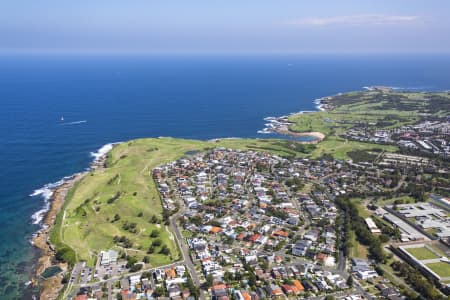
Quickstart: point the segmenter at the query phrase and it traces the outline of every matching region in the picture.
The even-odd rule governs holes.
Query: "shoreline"
[[[326,135],[320,132],[297,132],[293,131],[288,128],[279,128],[274,131],[279,134],[292,136],[297,137],[314,137],[314,140],[310,141],[299,141],[299,143],[306,144],[315,144],[320,143],[324,138],[325,140]]]
[[[99,168],[104,167],[108,153],[119,143],[109,143],[104,145],[95,152],[90,153],[94,159],[86,170],[66,177],[59,181],[55,187],[47,188],[48,192],[51,192],[51,196],[49,196],[45,207],[36,213],[41,219],[36,222],[41,224],[41,228],[32,236],[31,243],[39,252],[37,263],[31,282],[31,286],[40,286],[39,295],[40,299],[56,299],[64,286],[61,282],[61,275],[68,271],[68,264],[55,261],[55,250],[49,239],[49,235],[54,225],[56,217],[61,210],[64,204],[66,196],[70,189],[88,173]],[[322,141],[326,136],[320,132],[295,132],[289,129],[289,125],[288,116],[282,116],[280,117],[268,117],[264,118],[268,123],[263,131],[266,133],[273,133],[298,137],[313,137],[315,140],[307,141],[297,141],[303,144],[316,144]],[[44,270],[51,266],[58,266],[64,271],[59,274],[44,281],[40,279],[40,275]],[[323,97],[314,100],[317,111],[305,111],[289,114],[293,115],[301,113],[312,113],[329,109],[330,108],[325,101],[331,97]],[[37,196],[32,194],[31,196]]]
[[[55,220],[58,214],[61,210],[64,204],[66,196],[70,189],[87,174],[92,171],[104,167],[106,162],[108,152],[118,143],[113,144],[107,144],[103,146],[96,152],[91,154],[94,158],[86,171],[80,172],[67,177],[61,184],[50,190],[52,193],[48,200],[48,210],[43,213],[43,217],[41,223],[41,228],[32,236],[31,243],[39,252],[36,266],[31,279],[31,286],[35,287],[39,286],[39,299],[56,299],[64,286],[61,282],[61,274],[64,274],[68,269],[67,263],[57,262],[55,258],[56,251],[50,241],[49,235],[54,225]],[[51,266],[59,266],[64,272],[45,280],[41,280],[40,275],[44,270]]]
[[[332,96],[327,96],[321,98],[315,99],[314,102],[316,109],[315,111],[302,111],[282,116],[276,117],[265,117],[264,120],[268,122],[263,129],[258,131],[258,133],[263,134],[273,133],[277,134],[290,136],[297,137],[313,137],[315,140],[307,141],[297,141],[298,143],[305,144],[315,144],[319,143],[325,139],[326,135],[320,132],[296,132],[290,129],[290,125],[293,123],[289,121],[289,116],[297,115],[299,114],[314,113],[329,110],[333,107],[326,101],[331,100]]]
[[[58,266],[63,270],[62,274],[68,270],[68,264],[59,262],[55,264],[54,260],[56,252],[49,240],[49,235],[57,215],[61,209],[68,191],[72,188],[74,184],[80,180],[87,172],[77,173],[72,179],[67,181],[55,189],[49,201],[50,203],[50,209],[45,214],[42,227],[35,235],[32,240],[32,245],[39,250],[39,254],[34,275],[31,281],[32,286],[39,286],[40,289],[39,294],[40,299],[55,299],[58,295],[63,286],[60,275],[52,277],[44,281],[40,279],[40,274],[42,274],[47,267],[54,266]]]
[[[46,192],[52,194],[48,198],[44,207],[33,215],[36,219],[36,223],[41,224],[41,228],[34,234],[31,240],[31,244],[39,251],[38,257],[34,273],[31,279],[31,286],[40,286],[39,295],[41,299],[56,299],[63,286],[61,282],[61,274],[64,274],[68,269],[68,264],[55,261],[55,250],[49,239],[49,235],[54,225],[56,217],[61,210],[64,204],[66,196],[70,189],[87,174],[91,171],[103,167],[106,161],[107,155],[117,143],[109,143],[104,145],[95,152],[90,153],[94,159],[86,170],[63,178],[52,186],[48,187]],[[297,141],[303,144],[316,144],[322,141],[326,136],[320,132],[298,132],[292,131],[289,127],[288,115],[278,117],[266,117],[265,120],[269,122],[263,130],[263,133],[273,133],[297,137],[313,137],[314,139],[310,141]],[[58,275],[44,281],[40,279],[40,275],[44,270],[51,266],[59,266],[63,271]],[[326,100],[331,97],[324,97],[314,100],[317,111],[305,111],[289,114],[292,115],[303,113],[310,113],[329,109]],[[39,194],[33,194],[30,196],[35,196]]]

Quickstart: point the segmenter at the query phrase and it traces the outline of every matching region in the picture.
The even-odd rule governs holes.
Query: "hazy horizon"
[[[201,0],[185,1],[175,0],[170,2],[137,0],[132,2],[113,0],[62,2],[47,0],[36,2],[19,0],[0,4],[0,53],[78,53],[151,54],[155,53],[180,54],[329,54],[424,53],[450,53],[450,39],[446,38],[450,30],[450,20],[446,14],[450,9],[450,2],[442,0],[427,2],[417,0],[379,1],[357,0],[302,2],[292,0],[280,1],[235,1]]]

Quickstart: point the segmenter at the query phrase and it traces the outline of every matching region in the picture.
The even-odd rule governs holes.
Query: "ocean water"
[[[382,85],[421,90],[437,90],[450,89],[450,56],[255,56],[134,56],[56,56],[44,55],[24,56],[2,55],[0,59],[0,219],[0,292],[2,299],[29,299],[31,291],[26,287],[36,254],[29,242],[31,235],[39,229],[39,210],[46,206],[44,199],[49,191],[41,188],[88,167],[96,151],[105,144],[140,137],[172,136],[186,138],[207,139],[219,137],[266,137],[256,132],[264,127],[264,117],[282,115],[298,111],[315,109],[314,99],[340,92],[359,90],[364,86]]]

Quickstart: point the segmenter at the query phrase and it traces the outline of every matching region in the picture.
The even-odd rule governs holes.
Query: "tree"
[[[381,267],[377,265],[376,267],[375,265],[375,271],[381,276],[385,275],[384,274],[384,271]]]
[[[189,290],[195,298],[195,299],[199,299],[200,294],[200,290],[199,289],[193,282],[192,278],[189,276],[187,280],[187,286]]]
[[[347,280],[347,284],[349,287],[353,287],[353,277],[351,276],[349,276]]]
[[[269,268],[269,262],[266,260],[264,260],[261,265],[261,268],[264,270],[268,270]]]
[[[119,214],[115,214],[113,221],[114,222],[121,220],[120,219],[120,215]]]
[[[66,273],[63,278],[62,277],[61,283],[64,284],[68,283],[70,277],[70,273]]]
[[[234,277],[232,273],[228,271],[225,272],[223,277],[226,283],[229,283],[233,281],[233,277]]]
[[[165,245],[161,248],[160,252],[161,254],[168,255],[170,254],[170,249]]]
[[[237,281],[241,281],[242,280],[242,276],[240,272],[236,272],[235,275],[235,280]]]
[[[379,237],[380,242],[382,243],[386,243],[390,240],[389,236],[385,234],[381,234]]]
[[[158,286],[160,287],[156,287],[153,293],[155,297],[160,297],[164,296],[166,291],[165,291],[164,287]]]
[[[158,218],[154,215],[153,214],[149,221],[154,224],[159,222]]]
[[[126,266],[127,268],[131,268],[134,264],[138,262],[137,258],[133,256],[128,256],[127,258],[127,262]]]
[[[208,288],[212,287],[214,279],[212,275],[210,274],[206,276],[206,283]]]
[[[251,287],[255,287],[256,286],[256,282],[257,282],[256,276],[253,271],[250,271],[249,278],[248,276],[249,281],[248,282]]]
[[[135,264],[131,266],[130,271],[131,272],[136,272],[142,269],[143,265],[141,264]]]

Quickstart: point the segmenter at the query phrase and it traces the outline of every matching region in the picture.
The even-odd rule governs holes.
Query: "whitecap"
[[[44,199],[44,204],[43,208],[34,213],[31,217],[33,225],[34,224],[40,224],[45,216],[46,212],[49,210],[50,206],[50,200],[54,193],[54,190],[66,182],[66,180],[70,179],[72,176],[68,176],[70,177],[65,177],[62,179],[56,182],[47,184],[40,188],[33,191],[29,196],[32,197],[40,197]]]
[[[363,89],[368,91],[372,91],[375,89],[373,87],[369,86],[366,86],[362,87]]]
[[[43,220],[45,216],[49,209],[49,206],[47,202],[46,205],[40,210],[36,212],[31,216],[32,222],[32,223],[36,225],[40,224]]]
[[[267,121],[275,120],[278,118],[274,117],[265,117],[264,120]]]
[[[109,143],[102,146],[102,147],[95,152],[91,152],[90,154],[93,158],[94,156],[94,161],[96,161],[98,160],[105,155],[110,151],[111,151],[115,143]]]
[[[55,182],[46,184],[42,187],[35,190],[28,196],[33,197],[41,197],[44,201],[43,207],[39,210],[32,214],[31,219],[32,223],[36,225],[41,224],[46,214],[50,208],[50,201],[53,196],[56,189],[68,181],[72,179],[80,173],[76,173],[70,176],[66,176],[59,180]],[[119,143],[110,143],[103,146],[95,152],[90,153],[93,158],[94,156],[94,162],[101,158],[101,157],[105,155],[112,149],[114,145]],[[89,170],[90,168],[86,169]]]

